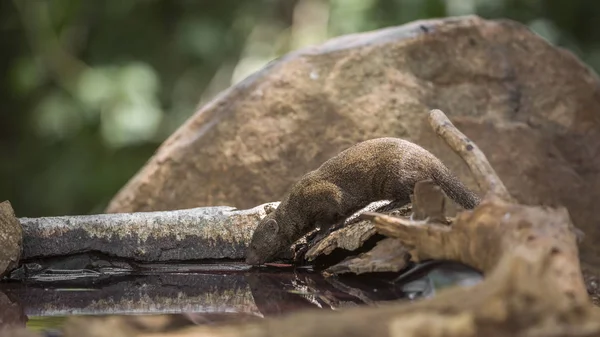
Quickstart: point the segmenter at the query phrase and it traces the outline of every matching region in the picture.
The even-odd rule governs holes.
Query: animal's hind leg
[[[413,180],[403,176],[398,173],[392,176],[387,178],[385,185],[382,189],[383,195],[386,199],[391,199],[392,201],[389,205],[395,208],[399,208],[411,203],[411,196],[414,190],[414,184]]]
[[[394,208],[394,209],[403,207],[408,204],[412,203],[411,195],[406,195],[404,192],[403,194],[396,198],[392,200],[392,201],[387,208]]]

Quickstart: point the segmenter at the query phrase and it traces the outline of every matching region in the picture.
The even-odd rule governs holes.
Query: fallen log
[[[316,312],[311,310],[277,319],[267,319],[261,322],[224,327],[193,327],[176,331],[176,336],[338,336],[582,336],[600,336],[600,309],[592,305],[584,284],[579,262],[576,231],[565,208],[523,205],[515,203],[481,151],[452,125],[443,112],[433,109],[429,115],[429,122],[434,129],[467,164],[486,196],[474,210],[460,212],[450,226],[422,221],[412,221],[374,213],[369,214],[379,232],[398,239],[411,250],[411,258],[416,261],[433,258],[459,261],[483,271],[486,276],[483,282],[470,287],[454,287],[441,292],[434,298],[416,302],[347,309],[334,312]],[[80,318],[70,318],[67,324],[67,336],[85,336],[84,331],[74,329],[68,330],[69,326],[88,326],[81,323]],[[135,336],[148,336],[141,331]]]
[[[265,209],[278,203],[268,203],[245,210],[239,210],[232,207],[203,207],[170,211],[88,215],[33,218],[19,218],[23,231],[23,247],[22,260],[44,257],[72,255],[76,253],[97,252],[111,256],[149,262],[213,259],[244,259],[246,248],[256,224],[266,213]]]

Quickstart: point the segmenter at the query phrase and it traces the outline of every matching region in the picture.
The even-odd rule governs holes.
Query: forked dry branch
[[[438,109],[430,110],[429,117],[429,123],[438,136],[440,136],[449,146],[449,147],[463,159],[480,187],[486,194],[486,196],[490,195],[508,201],[514,201],[513,199],[481,150],[465,135],[457,129],[443,112]]]

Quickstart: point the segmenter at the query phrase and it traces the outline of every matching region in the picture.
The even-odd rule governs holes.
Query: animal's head
[[[285,250],[289,245],[289,244],[280,230],[280,225],[276,220],[269,216],[267,216],[259,223],[254,232],[251,241],[246,253],[246,263],[252,265],[259,265],[274,259],[277,255]]]

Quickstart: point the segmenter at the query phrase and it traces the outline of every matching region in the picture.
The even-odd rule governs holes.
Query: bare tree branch
[[[465,161],[478,184],[486,194],[486,197],[493,196],[506,201],[514,201],[506,188],[490,164],[485,155],[469,138],[456,128],[444,113],[438,109],[432,109],[429,114],[429,123],[434,130],[450,147],[455,152]]]

